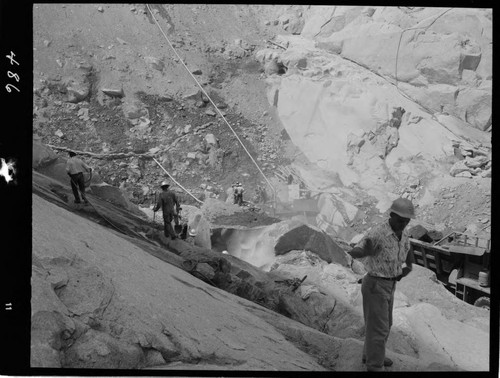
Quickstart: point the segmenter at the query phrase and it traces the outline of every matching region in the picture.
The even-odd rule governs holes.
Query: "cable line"
[[[236,133],[214,102],[185,64],[182,58],[181,58],[163,30],[156,19],[148,3],[146,6],[151,14],[152,18],[160,30],[169,45],[179,60],[186,70],[196,83],[202,92],[208,99],[217,111],[223,120],[232,132],[249,157],[260,173],[264,178],[268,185],[271,189],[273,194],[273,215],[274,215],[276,204],[276,190],[262,171],[257,163],[253,158]]]
[[[156,158],[152,157],[152,158],[160,167],[171,179],[172,181],[187,193],[199,203],[203,204],[203,201],[202,201],[197,198],[175,180],[162,165],[158,162]]]

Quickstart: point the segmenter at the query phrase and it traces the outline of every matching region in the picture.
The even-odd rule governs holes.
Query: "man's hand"
[[[351,251],[347,252],[353,259],[362,258],[369,256],[374,256],[378,253],[379,249],[379,247],[375,248],[374,243],[371,239],[367,238],[366,237],[363,247],[359,247],[355,246]]]
[[[404,277],[408,275],[411,271],[412,270],[408,267],[403,267],[402,270],[402,274],[398,276],[397,277],[397,281],[399,281]]]
[[[375,248],[373,241],[369,238],[366,238],[366,240],[363,248],[367,256],[375,256],[377,253],[378,252],[378,248]]]

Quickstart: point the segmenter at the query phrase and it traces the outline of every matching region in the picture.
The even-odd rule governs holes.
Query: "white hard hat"
[[[404,218],[415,218],[415,210],[413,205],[411,201],[407,199],[403,198],[397,198],[392,204],[389,210],[391,212],[393,212]]]
[[[170,186],[170,185],[167,181],[163,181],[160,186],[162,187],[165,186]]]

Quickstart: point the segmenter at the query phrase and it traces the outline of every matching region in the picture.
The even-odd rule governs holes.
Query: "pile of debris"
[[[492,163],[491,158],[491,150],[481,145],[475,146],[463,141],[453,141],[454,153],[459,160],[450,168],[450,175],[454,177],[462,177],[471,178],[474,176],[487,177],[491,177],[491,167]]]

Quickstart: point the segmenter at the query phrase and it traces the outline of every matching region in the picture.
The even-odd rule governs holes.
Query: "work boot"
[[[387,357],[384,358],[384,363],[382,364],[386,367],[389,367],[393,365],[393,361]],[[366,357],[363,357],[362,359],[362,363],[365,364],[366,362]]]

